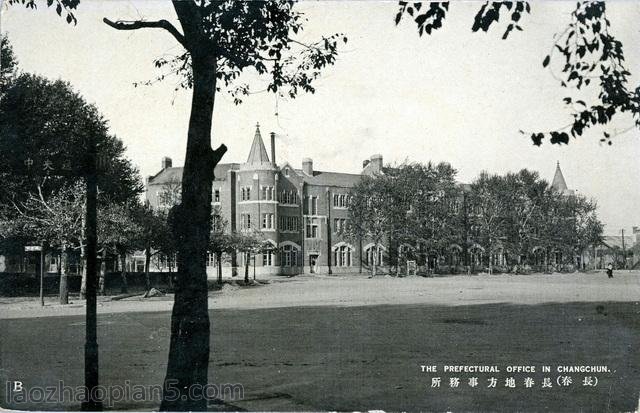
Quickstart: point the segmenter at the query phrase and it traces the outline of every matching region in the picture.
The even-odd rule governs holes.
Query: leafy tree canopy
[[[115,202],[123,202],[137,196],[143,189],[138,171],[124,155],[125,147],[119,139],[109,133],[106,122],[94,106],[90,105],[64,81],[52,81],[33,74],[20,74],[0,99],[0,175],[5,184],[0,192],[0,202],[6,203],[11,199],[23,199],[26,193],[34,192],[38,186],[45,196],[73,183],[82,177],[85,166],[87,149],[89,140],[96,140],[101,161],[98,185],[101,192]]]
[[[3,90],[7,87],[8,83],[15,74],[18,68],[18,62],[8,38],[5,34],[0,34],[0,96]]]

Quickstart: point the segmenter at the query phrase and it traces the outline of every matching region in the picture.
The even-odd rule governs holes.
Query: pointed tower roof
[[[568,190],[568,188],[562,172],[558,161],[554,177],[552,183],[552,187],[557,190],[561,192],[564,192]]]
[[[266,163],[270,163],[270,162],[260,131],[259,124],[260,123],[256,124],[256,129],[252,145],[246,163],[250,165],[260,165]]]

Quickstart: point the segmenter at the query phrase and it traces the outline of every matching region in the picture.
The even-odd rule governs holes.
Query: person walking
[[[613,267],[612,263],[609,263],[606,268],[606,271],[608,278],[613,278]]]

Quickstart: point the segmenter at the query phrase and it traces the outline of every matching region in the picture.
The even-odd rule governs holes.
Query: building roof
[[[335,172],[313,171],[313,177],[306,174],[301,170],[296,169],[305,182],[311,185],[336,186],[339,187],[352,187],[363,178],[361,174],[339,173]]]
[[[562,172],[558,161],[554,177],[552,183],[552,187],[557,190],[561,192],[568,190],[568,188]]]
[[[154,176],[149,177],[149,184],[160,184],[177,183],[181,182],[182,175],[183,171],[183,167],[172,167],[163,169]]]
[[[622,249],[622,235],[604,235],[602,238],[602,244],[610,248],[617,248]],[[631,249],[634,245],[635,239],[632,235],[626,236],[625,234],[624,239],[624,243],[625,249]]]
[[[458,188],[465,192],[470,192],[472,187],[471,188],[471,184],[455,181]]]
[[[164,169],[154,176],[149,179],[149,185],[159,185],[175,183],[180,183],[182,179],[183,167],[173,167]],[[235,163],[220,163],[215,167],[214,171],[215,181],[221,181],[226,180],[228,170],[236,170],[239,168],[239,164]]]
[[[260,133],[259,124],[257,124],[256,129],[250,151],[246,163],[250,165],[259,165],[270,162],[265,146]]]

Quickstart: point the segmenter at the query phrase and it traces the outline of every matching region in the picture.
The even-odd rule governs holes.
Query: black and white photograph
[[[640,0],[561,1],[235,0],[0,0],[0,411],[511,412],[631,412],[640,410],[640,31]]]

